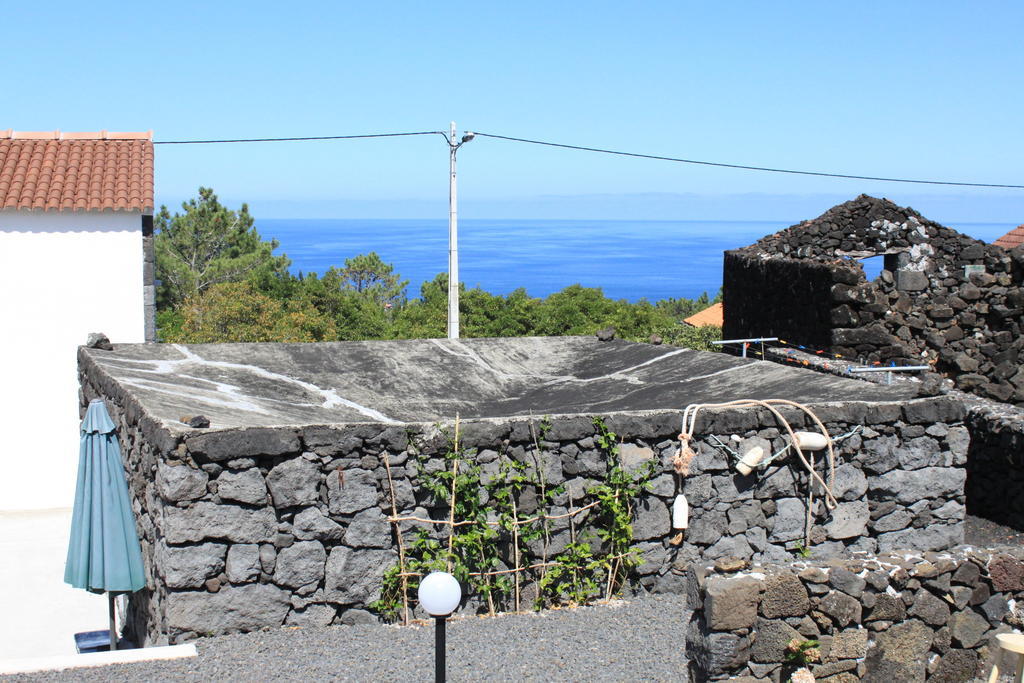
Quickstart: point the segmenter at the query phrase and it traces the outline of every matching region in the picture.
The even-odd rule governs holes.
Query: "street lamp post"
[[[450,186],[449,219],[448,305],[447,328],[447,337],[451,339],[459,339],[459,284],[457,218],[456,153],[461,146],[475,137],[472,132],[467,131],[460,141],[456,143],[456,122],[451,122],[450,135],[447,139],[450,150]]]
[[[452,575],[446,572],[432,572],[421,581],[418,591],[420,606],[435,618],[435,683],[442,683],[446,680],[445,641],[445,621],[458,606],[461,600],[461,587],[457,579]]]

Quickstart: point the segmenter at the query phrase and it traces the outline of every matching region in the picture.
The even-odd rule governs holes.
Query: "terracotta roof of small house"
[[[724,323],[724,309],[722,303],[715,303],[709,307],[687,318],[685,318],[683,322],[695,327],[712,326],[722,327]]]
[[[152,212],[154,203],[153,147],[152,132],[28,132],[0,130],[0,209],[96,211],[104,210]]]
[[[996,245],[1008,250],[1024,244],[1024,223],[993,242]]]

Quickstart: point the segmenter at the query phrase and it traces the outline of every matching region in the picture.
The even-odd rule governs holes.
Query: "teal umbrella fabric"
[[[81,427],[80,457],[70,539],[65,571],[65,583],[93,592],[133,592],[145,586],[142,557],[114,424],[102,400],[97,399],[90,403]]]

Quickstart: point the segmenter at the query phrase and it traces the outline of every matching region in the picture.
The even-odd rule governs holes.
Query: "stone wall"
[[[377,618],[367,608],[380,594],[382,572],[397,560],[385,458],[395,484],[395,504],[402,515],[447,519],[447,507],[431,507],[431,498],[417,480],[418,467],[441,468],[448,441],[434,425],[323,425],[172,432],[150,418],[120,386],[83,362],[81,400],[103,397],[118,427],[147,569],[148,586],[130,599],[131,629],[139,642],[177,642],[197,636],[295,624],[352,623]],[[717,443],[741,452],[756,444],[777,451],[786,443],[773,416],[759,408],[702,412],[693,441],[698,454],[681,484],[670,469],[677,448],[680,413],[609,414],[605,424],[621,438],[621,458],[628,468],[655,459],[659,466],[648,493],[634,504],[634,540],[644,559],[632,584],[636,590],[681,591],[683,570],[694,561],[728,556],[768,561],[789,557],[803,537],[808,476],[789,458],[747,477],[734,473],[730,456]],[[857,432],[839,443],[835,493],[841,503],[830,515],[817,501],[810,553],[815,557],[838,556],[853,550],[944,549],[962,542],[967,437],[960,403],[941,396],[898,403],[840,403],[815,407],[832,435]],[[547,485],[565,487],[549,513],[568,512],[608,466],[595,440],[595,426],[589,416],[555,416],[535,449],[538,424],[523,418],[463,422],[462,446],[472,449],[485,474],[504,458],[515,458],[543,471]],[[669,508],[680,486],[691,504],[690,525],[682,542],[675,546]],[[529,514],[537,507],[537,491],[529,486],[519,495],[519,512]],[[552,554],[571,540],[567,523],[552,528]],[[796,429],[804,425],[799,412],[785,411]],[[470,595],[463,609],[474,609],[476,597]]]
[[[835,207],[816,219],[800,223],[741,249],[726,252],[723,289],[725,317],[724,338],[774,336],[857,359],[914,364],[934,362],[936,370],[953,378],[960,389],[997,400],[1024,404],[1024,372],[1017,362],[1024,344],[1020,319],[1024,310],[1024,248],[1008,252],[932,222],[912,209],[899,207],[891,202],[863,196]],[[878,278],[868,283],[858,258],[883,255],[886,266]]]
[[[846,683],[860,680],[965,682],[983,676],[992,663],[995,635],[1021,629],[1024,614],[1024,566],[1019,549],[1003,551],[879,555],[821,562],[794,562],[787,565],[757,566],[745,571],[729,573],[706,565],[694,565],[687,573],[689,604],[693,611],[687,637],[693,680],[786,681],[796,667],[785,660],[787,644],[816,639],[819,657],[808,667],[819,682]]]
[[[1024,417],[1019,409],[1008,409],[990,404],[973,406],[968,414],[967,425],[971,434],[966,492],[969,512],[1020,530],[1024,530]]]

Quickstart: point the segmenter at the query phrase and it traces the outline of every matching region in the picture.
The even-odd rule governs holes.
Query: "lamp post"
[[[432,572],[421,581],[418,591],[419,604],[435,618],[435,682],[443,683],[446,678],[445,645],[445,621],[458,606],[461,600],[461,588],[457,579],[452,575],[446,572]]]
[[[447,337],[451,339],[459,339],[459,284],[458,261],[457,217],[456,157],[457,150],[476,136],[469,131],[456,143],[456,123],[451,121],[450,136],[446,137],[450,150],[450,188],[449,211],[449,245]]]

